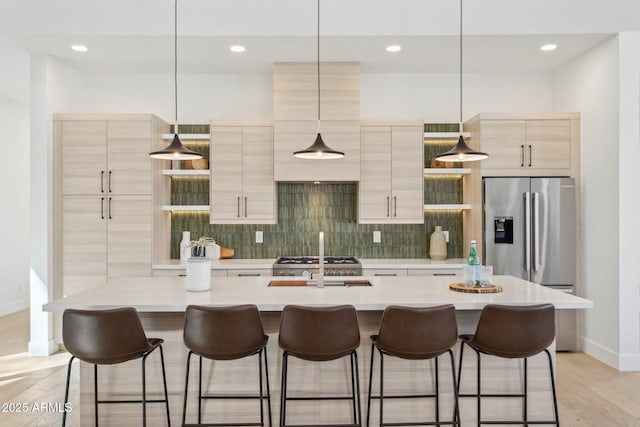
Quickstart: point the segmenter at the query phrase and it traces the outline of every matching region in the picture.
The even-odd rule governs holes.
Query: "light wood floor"
[[[29,316],[26,310],[0,318],[0,419],[0,426],[47,426],[60,425],[62,415],[48,408],[42,409],[41,404],[59,403],[63,402],[68,353],[61,352],[49,357],[27,357],[27,348],[29,333]],[[621,426],[640,426],[640,372],[620,372],[582,353],[557,353],[557,372],[561,425],[565,427],[590,426],[598,427]],[[77,383],[78,373],[76,368],[73,375],[76,380],[72,383],[71,402],[77,402]],[[77,411],[68,417],[68,426],[78,425]],[[20,413],[11,404],[26,404],[27,411]]]

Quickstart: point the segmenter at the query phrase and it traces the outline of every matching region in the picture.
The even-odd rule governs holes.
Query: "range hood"
[[[274,177],[276,181],[296,182],[315,181],[347,182],[360,181],[360,63],[348,62],[344,63],[321,63],[322,102],[321,107],[322,122],[318,123],[317,116],[317,63],[274,63]],[[332,148],[346,153],[344,158],[328,160],[314,160],[295,158],[292,153],[308,146],[315,138],[320,130],[324,140]]]

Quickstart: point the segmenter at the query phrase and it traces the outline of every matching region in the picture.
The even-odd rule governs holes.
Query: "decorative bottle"
[[[429,253],[431,259],[436,260],[445,260],[447,257],[447,248],[445,236],[441,226],[435,226],[435,231],[431,234],[430,238],[430,242]]]
[[[180,243],[180,260],[185,260],[189,258],[190,258],[190,231],[183,231],[182,241]]]
[[[477,253],[477,246],[475,240],[471,240],[471,246],[468,258],[467,264],[471,266],[475,266],[475,282],[476,286],[479,286],[480,276],[480,264]]]

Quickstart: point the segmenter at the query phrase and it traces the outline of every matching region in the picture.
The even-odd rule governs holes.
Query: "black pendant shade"
[[[318,133],[316,138],[313,144],[303,150],[297,151],[292,154],[296,157],[306,159],[336,159],[344,157],[344,153],[339,151],[334,150],[327,146],[324,142],[320,133]]]
[[[476,161],[486,159],[490,156],[487,153],[476,151],[472,149],[465,143],[463,135],[462,116],[462,83],[463,71],[462,62],[463,56],[462,45],[462,20],[463,16],[462,11],[462,0],[460,0],[460,4],[459,51],[459,94],[460,98],[459,102],[460,114],[459,128],[460,134],[458,141],[455,147],[448,151],[437,155],[435,159],[439,161],[454,162],[465,162]]]
[[[448,151],[437,155],[435,158],[439,161],[454,162],[462,162],[483,160],[489,157],[487,153],[476,151],[467,146],[462,135],[461,134],[455,147]]]
[[[174,138],[168,146],[161,150],[148,153],[151,158],[163,160],[194,160],[203,158],[203,155],[197,152],[187,149],[181,142],[178,135],[178,101],[177,64],[178,62],[177,57],[177,0],[175,0],[174,3],[174,89],[175,111]]]
[[[192,160],[199,159],[203,158],[203,155],[197,152],[190,150],[183,145],[179,139],[178,134],[176,133],[170,145],[163,149],[158,151],[151,152],[149,155],[151,158],[165,160]]]
[[[325,144],[319,130],[314,143],[305,149],[297,151],[293,153],[294,157],[305,159],[319,160],[338,159],[344,157],[344,153],[330,148]],[[320,129],[320,105],[321,101],[320,94],[321,93],[320,88],[320,0],[318,0],[317,3],[317,95],[318,93],[317,103],[318,129]]]

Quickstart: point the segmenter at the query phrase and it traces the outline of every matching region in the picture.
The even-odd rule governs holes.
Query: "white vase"
[[[436,260],[445,260],[447,257],[447,248],[445,236],[441,226],[435,226],[435,231],[431,234],[430,241],[430,247],[429,254],[431,259]]]
[[[204,257],[192,257],[186,260],[186,291],[206,291],[210,289],[211,285],[211,259]]]
[[[187,259],[190,258],[191,253],[190,242],[190,231],[183,231],[182,241],[180,243],[180,260],[182,261]]]

